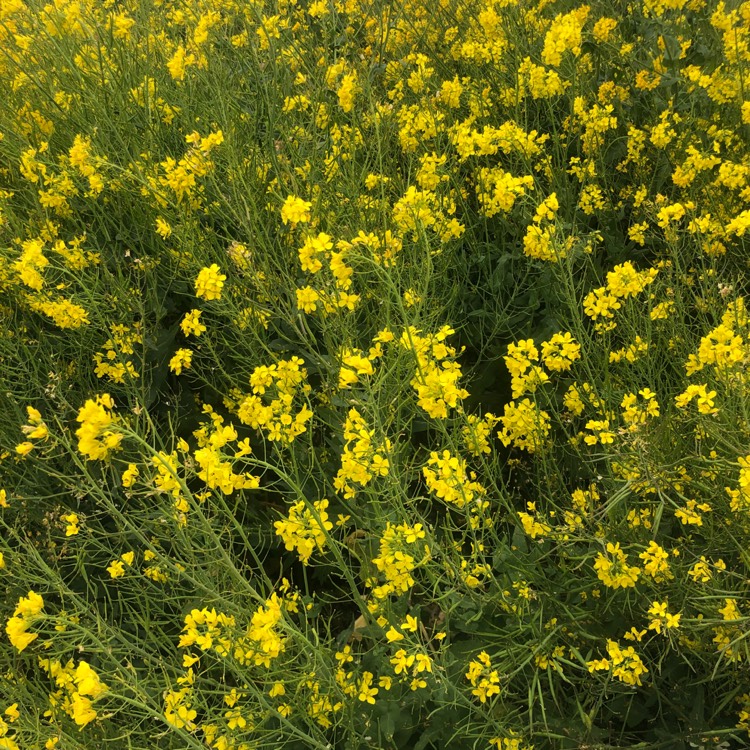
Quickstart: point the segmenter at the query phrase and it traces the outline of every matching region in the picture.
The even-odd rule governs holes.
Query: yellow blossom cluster
[[[290,443],[306,431],[306,423],[312,418],[312,411],[304,404],[296,407],[295,400],[298,396],[302,397],[310,391],[310,387],[305,381],[307,374],[301,358],[295,356],[288,360],[282,360],[275,364],[268,366],[263,365],[255,368],[250,377],[250,383],[253,393],[245,397],[238,406],[237,414],[241,422],[255,429],[265,431],[268,440]],[[268,393],[275,393],[275,398],[268,399]]]
[[[623,649],[618,642],[610,639],[607,643],[608,658],[599,659],[588,662],[589,672],[604,670],[610,671],[613,677],[629,686],[642,685],[641,677],[649,672],[632,645]]]
[[[136,323],[131,326],[119,324],[111,327],[111,337],[106,340],[103,346],[103,350],[94,354],[95,374],[100,378],[108,378],[112,383],[123,384],[127,378],[139,378],[139,372],[132,358],[135,354],[136,346],[142,345],[143,341],[142,327],[140,323]]]
[[[27,596],[20,598],[12,616],[6,623],[5,631],[11,643],[19,652],[23,650],[38,637],[38,633],[28,632],[29,626],[37,619],[44,607],[44,601],[42,596],[33,591],[29,591]]]
[[[193,433],[199,447],[194,451],[193,456],[199,469],[197,475],[209,489],[219,489],[225,495],[230,495],[237,490],[258,488],[260,481],[259,477],[243,472],[235,472],[233,459],[240,459],[250,454],[251,450],[248,438],[240,439],[235,428],[224,423],[224,418],[206,404],[203,410],[210,418],[210,422],[205,423]],[[236,449],[228,451],[229,455],[223,452],[233,442]]]
[[[569,243],[565,244],[556,241],[556,234],[555,219],[559,206],[556,193],[552,193],[538,205],[532,223],[528,226],[523,240],[524,252],[528,257],[551,262],[557,262],[565,257],[569,248]]]
[[[81,729],[97,718],[98,714],[93,703],[108,693],[109,689],[107,685],[103,683],[94,668],[86,660],[80,660],[76,665],[72,659],[65,664],[55,659],[39,659],[39,665],[55,683],[57,689],[50,697],[54,716],[59,706]]]
[[[34,449],[37,443],[32,441],[45,441],[49,435],[49,430],[39,410],[29,405],[26,408],[28,423],[22,426],[21,429],[27,439],[16,446],[15,451],[19,456],[26,456]]]
[[[606,553],[599,552],[594,562],[594,567],[600,580],[610,589],[635,587],[642,569],[627,564],[627,556],[618,543],[607,542],[606,547]]]
[[[422,471],[428,488],[435,496],[460,509],[477,502],[487,491],[475,480],[476,476],[473,472],[467,473],[466,462],[458,456],[454,456],[447,449],[439,453],[435,451],[431,453],[427,464]]]
[[[375,430],[369,428],[366,421],[356,409],[349,409],[343,428],[343,435],[345,442],[341,458],[341,466],[336,475],[333,484],[337,491],[347,500],[354,498],[357,492],[368,485],[375,476],[383,477],[389,475],[390,463],[388,455],[392,447],[390,440],[386,438],[381,442],[374,442]]]
[[[327,537],[325,533],[332,529],[333,525],[328,519],[327,509],[329,505],[328,499],[312,502],[312,509],[309,504],[302,500],[290,507],[288,517],[274,523],[277,535],[281,537],[288,551],[296,550],[300,559],[304,564],[308,564],[311,556],[315,551],[323,552],[326,546]]]
[[[371,561],[385,580],[383,584],[375,586],[376,581],[371,581],[370,585],[374,586],[373,593],[377,599],[383,599],[393,594],[399,595],[405,593],[414,585],[415,581],[412,575],[416,568],[430,557],[429,545],[424,544],[421,553],[417,546],[418,542],[426,537],[426,533],[421,524],[410,526],[406,524],[394,525],[388,522],[379,542],[379,555]]]
[[[494,696],[499,695],[500,691],[500,676],[497,670],[492,668],[491,658],[487,652],[483,651],[474,660],[469,661],[469,668],[465,676],[472,686],[472,695],[476,696],[482,704]]]
[[[78,451],[89,460],[104,460],[121,445],[124,434],[112,428],[117,425],[119,420],[114,413],[114,401],[109,394],[102,394],[86,401],[79,411],[76,420],[80,425],[75,434],[78,439]]]
[[[468,391],[458,387],[457,383],[461,376],[461,369],[458,363],[449,358],[456,356],[456,350],[444,342],[455,331],[449,326],[444,326],[435,334],[422,335],[420,330],[412,326],[403,332],[399,342],[402,347],[412,352],[416,359],[416,372],[411,384],[417,394],[419,406],[435,419],[447,419],[448,409],[457,407],[460,400],[468,396]]]
[[[204,299],[208,301],[220,299],[223,287],[226,280],[226,275],[221,273],[218,264],[212,264],[211,266],[205,267],[201,270],[196,278],[195,283],[196,296]]]

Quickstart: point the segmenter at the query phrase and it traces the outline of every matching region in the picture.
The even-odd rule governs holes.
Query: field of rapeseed
[[[750,245],[750,4],[710,0],[116,0],[0,0],[0,749],[102,749],[559,750],[744,748],[750,743]]]

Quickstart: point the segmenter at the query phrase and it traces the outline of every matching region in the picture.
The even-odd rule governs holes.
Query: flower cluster
[[[500,694],[500,676],[496,669],[493,669],[491,659],[487,652],[482,651],[475,659],[469,662],[469,669],[465,676],[472,686],[472,695],[476,696],[481,703],[486,703],[488,699]]]
[[[250,376],[250,383],[253,393],[245,397],[238,406],[237,414],[242,423],[256,429],[265,431],[268,440],[290,443],[307,430],[306,423],[312,418],[312,411],[304,404],[295,409],[295,400],[298,395],[303,395],[309,392],[310,388],[305,382],[307,376],[303,360],[297,356],[269,366],[258,366]],[[268,392],[275,393],[275,398],[268,399]]]
[[[53,715],[57,710],[58,705],[72,719],[78,727],[82,728],[97,718],[98,714],[93,703],[108,693],[109,689],[107,685],[102,682],[98,674],[86,660],[80,660],[76,665],[72,659],[65,664],[55,659],[39,659],[40,666],[55,683],[56,689],[50,696],[50,702],[53,707]]]
[[[392,594],[405,594],[416,582],[412,575],[419,565],[430,557],[429,545],[424,544],[421,553],[416,544],[427,535],[421,524],[410,526],[406,524],[394,525],[388,522],[379,542],[379,555],[371,561],[384,579],[384,583],[376,586],[376,581],[370,581],[370,585],[375,586],[373,593],[377,599],[384,599]]]
[[[485,494],[485,490],[475,479],[475,474],[467,475],[466,462],[459,457],[451,455],[450,451],[445,450],[440,453],[432,451],[427,465],[422,470],[428,489],[438,497],[448,503],[461,508],[476,502]]]
[[[233,459],[240,459],[250,454],[251,450],[248,438],[240,439],[236,430],[231,424],[225,424],[224,418],[209,406],[205,405],[203,410],[210,418],[210,422],[205,423],[193,433],[199,447],[194,451],[193,456],[198,467],[197,475],[209,489],[219,489],[225,495],[230,495],[237,490],[258,488],[260,483],[260,477],[240,471],[236,473]],[[229,450],[229,455],[223,453],[234,442],[234,450]]]
[[[588,668],[590,672],[602,670],[607,670],[618,680],[630,686],[642,685],[641,677],[649,672],[632,645],[623,649],[617,641],[607,640],[607,647],[608,657],[588,662]]]
[[[316,551],[323,552],[326,546],[327,537],[326,533],[333,528],[333,523],[328,520],[327,509],[329,505],[328,500],[315,501],[310,509],[308,502],[301,500],[290,508],[287,518],[274,522],[276,534],[282,538],[286,549],[290,551],[295,550],[304,564],[308,564],[311,556]]]
[[[428,415],[436,419],[447,419],[449,408],[456,408],[461,400],[469,395],[468,390],[458,387],[458,381],[461,376],[460,364],[448,358],[456,355],[456,349],[446,344],[445,339],[456,331],[445,325],[435,334],[422,335],[418,329],[411,327],[402,334],[400,341],[402,347],[413,352],[416,359],[416,372],[411,384],[417,394],[419,406],[426,411]]]
[[[369,428],[364,418],[356,409],[350,409],[343,426],[343,436],[345,441],[341,458],[341,466],[336,475],[333,482],[335,489],[346,499],[353,499],[359,490],[367,486],[375,476],[383,476],[389,475],[390,465],[388,455],[392,447],[389,439],[375,443],[375,430]]]
[[[630,261],[626,262],[617,266],[607,274],[607,284],[592,291],[583,299],[583,306],[585,314],[595,322],[595,329],[599,332],[612,331],[617,325],[614,319],[614,313],[622,307],[622,301],[640,294],[656,277],[658,270],[653,268],[642,271],[637,271]]]
[[[116,426],[119,420],[114,413],[114,401],[109,394],[102,394],[86,401],[79,411],[76,420],[80,425],[75,434],[78,439],[78,451],[89,460],[103,460],[109,457],[111,453],[118,449],[124,436],[122,432],[112,428]]]
[[[5,631],[11,643],[19,652],[23,650],[38,637],[38,633],[28,632],[29,627],[38,617],[44,607],[43,597],[33,591],[29,591],[27,596],[20,598],[12,616],[6,623]]]
[[[208,301],[221,299],[222,290],[227,277],[220,272],[220,267],[216,264],[212,264],[211,266],[202,268],[195,280],[195,288],[196,296],[204,299]]]
[[[103,351],[99,351],[94,355],[95,373],[100,379],[105,377],[114,383],[123,384],[127,378],[139,378],[139,372],[133,360],[137,346],[142,345],[143,341],[142,326],[137,323],[131,326],[119,324],[111,327],[111,337],[107,339],[103,346]]]

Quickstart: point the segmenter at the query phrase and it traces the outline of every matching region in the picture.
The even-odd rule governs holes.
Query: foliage
[[[579,6],[562,0],[277,0],[105,0],[0,0],[0,615],[0,748],[415,748],[723,748],[747,746],[750,723],[748,552],[750,545],[750,341],[745,234],[750,226],[750,95],[750,6],[705,0],[608,0]]]

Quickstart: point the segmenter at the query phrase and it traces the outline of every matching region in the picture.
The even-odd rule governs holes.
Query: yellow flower
[[[192,362],[192,358],[193,352],[189,349],[179,348],[169,362],[169,369],[177,375],[180,375],[184,369],[190,369]]]
[[[321,270],[323,266],[321,259],[328,257],[333,247],[333,237],[323,232],[321,232],[316,235],[311,234],[306,237],[302,246],[298,250],[300,265],[303,271],[314,274]]]
[[[179,82],[183,81],[185,77],[186,67],[196,64],[197,60],[195,55],[191,53],[187,55],[184,45],[180,44],[175,51],[173,55],[167,63],[167,67],[170,74],[173,79]]]
[[[121,479],[123,487],[128,488],[132,487],[136,479],[139,475],[139,470],[136,464],[130,463],[123,473]]]
[[[107,394],[103,394],[92,399],[88,399],[79,411],[76,419],[81,425],[75,433],[78,438],[78,451],[89,460],[97,460],[107,458],[111,452],[117,449],[124,436],[110,429],[116,423],[116,418],[112,412],[114,408],[114,400]]]
[[[607,287],[609,291],[614,297],[621,298],[626,298],[634,296],[640,293],[645,287],[653,282],[657,274],[657,269],[651,269],[647,271],[638,272],[629,261],[625,263],[615,266],[613,270],[607,274]]]
[[[208,301],[220,299],[226,276],[220,272],[220,267],[216,264],[212,264],[211,266],[202,268],[195,281],[196,296],[204,299]]]
[[[25,442],[18,444],[15,449],[17,454],[21,456],[25,456],[29,454],[34,448],[34,444],[26,440]]]
[[[338,100],[343,112],[347,113],[351,112],[354,106],[354,99],[358,89],[357,81],[358,79],[356,71],[344,76],[337,91]]]
[[[639,558],[644,561],[644,572],[658,581],[669,579],[673,577],[668,563],[669,555],[659,544],[652,540],[646,550],[639,554]]]
[[[299,223],[308,223],[311,217],[310,210],[312,203],[295,196],[289,195],[286,199],[281,210],[281,217],[284,224],[291,224],[295,226]]]
[[[402,640],[406,637],[392,626],[386,633],[386,637],[389,643],[395,642],[401,640]]]
[[[5,631],[8,636],[11,643],[19,652],[23,651],[26,647],[38,637],[38,634],[27,632],[28,624],[25,620],[19,617],[12,617],[7,622]]]
[[[661,633],[663,627],[665,630],[679,628],[681,613],[676,614],[670,614],[667,610],[667,602],[660,602],[654,601],[648,611],[648,614],[651,615],[652,619],[648,627],[657,633]]]
[[[403,649],[399,649],[390,660],[390,664],[394,667],[394,671],[396,675],[402,674],[414,664],[415,658],[414,654],[409,654]]]
[[[44,606],[44,602],[42,596],[32,591],[29,591],[26,597],[20,598],[14,612],[14,616],[20,616],[26,618],[32,617],[40,613]]]
[[[482,704],[486,703],[489,698],[500,693],[500,677],[498,672],[492,668],[491,659],[488,653],[483,651],[479,654],[475,660],[470,661],[468,670],[464,677],[473,685],[472,695],[477,696]]]
[[[122,12],[111,16],[113,31],[113,37],[117,39],[126,39],[130,37],[131,28],[135,25],[135,19],[130,18],[126,13]]]
[[[534,539],[538,536],[543,537],[551,531],[551,525],[537,521],[534,516],[524,512],[519,512],[518,514],[525,532],[529,536]],[[534,510],[536,505],[530,501],[528,504],[530,510]]]
[[[695,385],[691,385],[682,393],[675,397],[676,406],[681,409],[686,408],[695,399],[699,414],[711,415],[719,413],[717,408],[716,410],[714,399],[718,393],[714,390],[708,390],[707,384],[699,384]]]
[[[169,237],[172,232],[172,228],[166,220],[161,217],[157,217],[156,222],[156,231],[161,237],[165,239]]]
[[[687,500],[686,506],[678,508],[674,514],[681,522],[684,525],[690,525],[703,526],[703,518],[702,513],[710,512],[712,509],[708,503],[699,503],[695,500]]]
[[[613,676],[628,685],[641,685],[641,675],[649,672],[632,646],[623,650],[616,641],[608,640],[607,645],[609,658],[590,661],[586,664],[590,673],[599,670],[610,670]]]
[[[643,638],[647,633],[647,630],[639,630],[635,627],[631,627],[629,631],[624,634],[624,638],[627,640],[641,642]]]
[[[467,472],[466,461],[459,457],[452,455],[447,449],[441,452],[431,452],[427,466],[422,469],[428,489],[438,497],[446,502],[461,508],[472,503],[485,494],[485,490],[478,482],[474,481],[475,476],[473,472]]]
[[[275,682],[268,694],[272,697],[282,696],[286,694],[285,688],[282,682]]]
[[[548,413],[540,409],[530,399],[526,398],[518,402],[512,401],[504,406],[504,414],[500,419],[503,429],[496,434],[506,447],[511,444],[518,448],[531,453],[544,446],[551,427],[551,421]]]
[[[542,343],[542,358],[546,367],[551,370],[561,372],[569,370],[572,366],[573,362],[581,358],[581,347],[573,338],[571,333],[567,332],[560,332],[553,335],[549,340]]]
[[[414,306],[422,301],[422,297],[418,294],[411,288],[404,291],[403,298],[407,308],[413,307]]]
[[[274,523],[276,534],[282,537],[287,550],[296,550],[300,559],[304,564],[308,564],[310,557],[316,549],[322,552],[326,544],[326,533],[333,528],[333,524],[329,521],[327,512],[328,500],[317,501],[313,503],[314,512],[309,509],[303,499],[290,508],[288,518]]]
[[[607,555],[599,553],[594,563],[594,568],[597,572],[598,578],[607,586],[614,589],[622,587],[626,588],[635,586],[641,569],[637,567],[627,565],[627,557],[620,547],[619,543],[615,544],[609,542],[606,546]]]
[[[542,53],[542,59],[545,64],[557,67],[562,63],[562,55],[568,50],[576,57],[581,54],[582,36],[582,30],[590,11],[590,6],[584,5],[566,14],[558,14],[553,21],[544,39],[544,47]]]
[[[38,637],[38,633],[27,633],[29,624],[40,613],[44,606],[43,596],[29,590],[27,597],[20,598],[13,615],[7,622],[5,630],[11,643],[19,652],[23,650]]]
[[[406,621],[403,623],[401,625],[402,630],[410,632],[416,632],[418,627],[418,622],[416,618],[410,615],[406,615]]]
[[[375,697],[379,692],[378,688],[372,687],[372,681],[375,676],[371,673],[366,671],[363,674],[361,682],[358,691],[358,700],[371,704],[375,704]]]
[[[4,714],[9,717],[10,722],[14,722],[20,717],[20,713],[18,710],[18,703],[14,703],[4,710]]]
[[[43,420],[40,412],[32,406],[26,406],[29,423],[21,427],[25,435],[31,440],[42,440],[46,439],[49,433],[46,425]]]
[[[85,726],[96,718],[97,712],[93,709],[91,699],[83,696],[78,692],[74,692],[71,701],[70,707],[71,715],[77,725],[81,727]]]
[[[202,311],[198,309],[194,309],[187,313],[181,322],[180,325],[182,331],[185,336],[192,335],[198,337],[207,330],[206,326],[201,323],[200,318]]]
[[[297,305],[300,310],[305,313],[314,313],[317,309],[317,304],[320,300],[320,296],[316,290],[309,286],[298,288],[296,292]]]
[[[108,571],[112,579],[115,579],[124,576],[125,573],[124,568],[124,562],[117,560],[111,563],[107,568],[107,572]]]
[[[590,292],[583,300],[584,312],[596,322],[600,317],[612,322],[601,323],[597,325],[602,326],[596,330],[603,330],[614,327],[614,322],[610,320],[614,317],[614,311],[621,308],[621,304],[616,296],[609,293],[606,287],[600,287]]]
[[[594,25],[593,30],[593,35],[596,41],[600,43],[607,42],[618,21],[612,18],[604,17],[598,20]]]
[[[63,516],[63,520],[67,523],[66,530],[66,537],[76,535],[79,533],[79,518],[76,513],[71,513]]]
[[[97,699],[107,692],[108,688],[100,679],[95,670],[85,661],[80,661],[75,671],[74,680],[77,690],[80,694],[89,696],[93,699]]]

